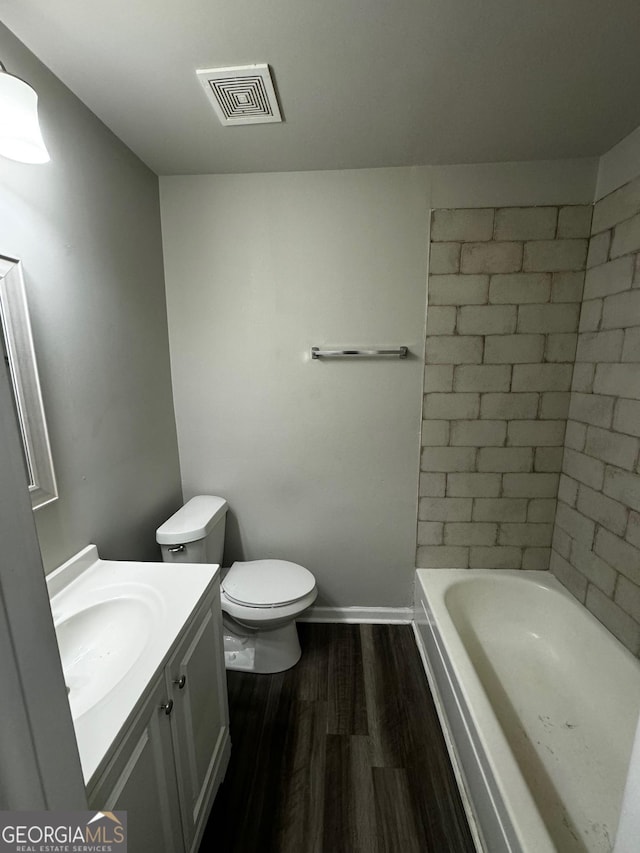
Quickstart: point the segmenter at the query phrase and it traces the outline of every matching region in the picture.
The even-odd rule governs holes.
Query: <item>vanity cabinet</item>
[[[141,710],[117,746],[107,767],[89,793],[90,807],[105,811],[127,810],[129,849],[134,853],[196,853],[217,790],[224,776],[230,753],[228,708],[223,649],[219,587],[217,583],[176,641],[163,672],[148,692]]]

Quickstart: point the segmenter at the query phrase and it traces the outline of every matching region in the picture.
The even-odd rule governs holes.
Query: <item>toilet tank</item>
[[[156,530],[156,540],[161,547],[163,561],[177,563],[203,563],[222,564],[226,516],[228,505],[225,499],[215,496],[200,495],[191,499]]]

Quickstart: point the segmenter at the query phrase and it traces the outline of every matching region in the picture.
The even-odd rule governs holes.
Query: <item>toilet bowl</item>
[[[222,573],[221,596],[224,630],[225,664],[228,669],[265,673],[279,672],[294,666],[302,656],[295,621],[315,600],[317,591],[314,575],[305,568],[295,563],[283,560],[266,559],[234,563]],[[163,561],[175,563],[222,563],[227,502],[222,498],[211,496],[198,496],[193,498],[157,530],[156,539],[161,546]]]

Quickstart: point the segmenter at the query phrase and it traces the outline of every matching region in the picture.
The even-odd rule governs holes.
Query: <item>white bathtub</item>
[[[640,705],[640,663],[547,572],[524,572],[439,569],[416,571],[416,633],[461,785],[471,807],[483,848],[491,853],[507,851],[578,853],[612,850]]]

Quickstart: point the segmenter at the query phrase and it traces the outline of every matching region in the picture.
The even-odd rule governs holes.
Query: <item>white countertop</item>
[[[172,564],[100,560],[96,546],[90,545],[49,575],[47,580],[54,623],[59,631],[59,642],[62,651],[64,625],[74,625],[75,636],[82,633],[85,622],[103,619],[96,642],[108,642],[113,648],[111,661],[93,652],[94,664],[90,656],[76,655],[70,669],[68,656],[62,655],[67,683],[71,688],[70,704],[85,783],[89,787],[103,767],[111,747],[143,701],[145,691],[161,672],[177,639],[189,621],[191,615],[218,579],[219,566],[206,564]],[[73,677],[76,660],[83,675]],[[96,674],[103,672],[105,676],[101,685]],[[106,615],[112,612],[118,615],[112,620]],[[93,703],[91,696],[100,698]]]

